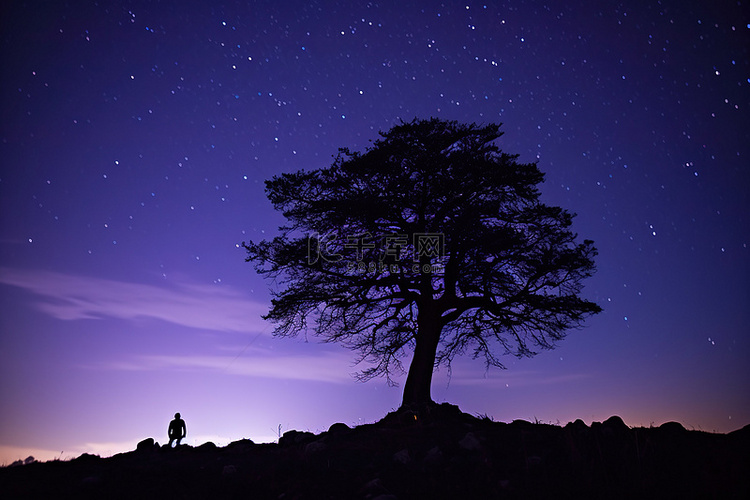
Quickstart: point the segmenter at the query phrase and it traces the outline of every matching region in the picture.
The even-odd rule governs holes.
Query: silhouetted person
[[[169,444],[170,449],[172,446],[172,442],[176,440],[176,445],[179,446],[182,440],[186,435],[186,426],[184,420],[181,419],[179,412],[175,414],[175,418],[170,422],[168,430]]]

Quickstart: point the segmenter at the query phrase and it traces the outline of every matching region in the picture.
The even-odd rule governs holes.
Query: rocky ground
[[[337,499],[394,499],[637,498],[682,499],[687,498],[750,499],[750,426],[726,435],[685,430],[679,423],[668,423],[656,428],[628,428],[618,416],[587,427],[581,420],[562,426],[517,421],[507,424],[463,414],[457,407],[445,404],[414,411],[393,412],[377,423],[352,428],[338,423],[319,435],[289,430],[277,444],[257,444],[243,439],[220,449],[210,443],[195,448],[184,445],[174,450],[156,445],[151,438],[140,443],[137,450],[105,458],[85,454],[73,460],[26,464],[0,469],[0,498],[164,498]]]

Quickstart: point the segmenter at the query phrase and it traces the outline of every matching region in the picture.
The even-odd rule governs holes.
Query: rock
[[[102,460],[100,456],[86,453],[83,453],[83,454],[73,460],[74,461],[80,463],[87,463],[96,462]]]
[[[343,423],[339,422],[340,423],[335,423],[330,426],[328,430],[328,433],[333,434],[340,434],[345,433],[351,430],[351,428],[347,425]]]
[[[677,422],[671,421],[672,422],[667,422],[661,425],[659,428],[662,431],[674,434],[680,434],[688,432],[681,424]]]
[[[516,419],[518,420],[513,420],[509,425],[516,428],[523,429],[532,429],[534,425],[530,422],[525,420]]]
[[[448,403],[443,403],[429,409],[433,421],[448,422],[456,423],[463,422],[468,415],[464,414],[457,405],[453,405]]]
[[[310,441],[316,437],[313,433],[309,432],[302,432],[294,430],[291,430],[284,433],[279,440],[279,445],[283,446],[296,445],[303,443],[306,441]]]
[[[146,452],[153,451],[155,447],[155,442],[153,438],[147,438],[137,443],[136,451],[141,452]]]
[[[361,488],[359,492],[361,497],[366,498],[373,498],[377,495],[387,494],[388,490],[384,487],[381,478],[376,478],[370,481],[369,481]]]
[[[439,447],[436,446],[427,451],[423,461],[426,465],[430,465],[432,466],[437,465],[441,462],[443,458],[443,454]]]
[[[538,466],[536,465],[541,465],[543,462],[543,458],[537,455],[533,455],[528,457],[527,456],[526,461],[527,465]]]
[[[198,450],[202,452],[206,452],[216,450],[217,448],[216,444],[212,442],[208,441],[209,442],[204,443],[196,448]]]
[[[609,430],[612,432],[619,434],[625,433],[629,431],[629,427],[625,424],[621,417],[617,416],[612,416],[603,422],[602,424],[604,428]]]
[[[469,451],[477,451],[481,450],[482,446],[480,442],[474,434],[473,432],[468,432],[458,443],[460,448]]]
[[[580,419],[577,419],[573,422],[571,422],[566,425],[565,428],[566,429],[577,432],[581,432],[587,430],[588,430],[588,428],[584,422]]]
[[[81,480],[81,483],[85,486],[91,486],[98,485],[102,481],[100,477],[98,476],[87,476]]]
[[[318,439],[320,440],[313,441],[305,445],[304,451],[305,455],[311,455],[319,452],[325,450],[326,446],[324,439]]]
[[[730,432],[728,435],[733,439],[743,440],[745,442],[750,441],[750,423],[741,428],[735,431]]]
[[[382,481],[380,478],[376,478],[368,482],[362,487],[361,491],[370,493],[374,490],[383,488]]]
[[[246,452],[256,445],[252,440],[248,439],[244,439],[236,441],[230,443],[225,447],[229,450],[240,452]]]
[[[602,422],[602,428],[605,434],[614,435],[620,436],[625,434],[630,431],[630,427],[629,427],[623,422],[621,418],[615,415]]]
[[[467,416],[461,412],[458,406],[447,403],[439,404],[431,402],[429,403],[419,403],[400,407],[397,411],[390,414],[386,418],[386,420],[395,420],[400,425],[412,425],[437,424],[435,423],[445,424],[450,422],[455,423],[463,422]]]
[[[415,425],[419,421],[417,412],[410,409],[400,408],[400,409],[387,415],[384,421],[394,424],[399,427],[410,426]]]
[[[393,454],[393,460],[398,463],[406,465],[412,461],[411,457],[408,449],[403,449]]]

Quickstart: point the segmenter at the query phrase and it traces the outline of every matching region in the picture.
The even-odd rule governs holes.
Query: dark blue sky
[[[279,428],[323,430],[336,420],[351,424],[374,421],[400,404],[400,391],[378,380],[362,385],[352,379],[354,354],[340,347],[270,337],[271,328],[258,317],[269,305],[267,286],[245,262],[240,242],[273,237],[282,220],[265,198],[263,181],[278,173],[329,166],[339,146],[359,150],[401,119],[437,117],[477,123],[503,122],[502,150],[538,164],[547,175],[543,199],[577,213],[574,229],[599,247],[598,274],[587,282],[583,294],[606,309],[554,349],[529,360],[507,359],[508,370],[484,372],[482,363],[458,362],[449,381],[443,370],[435,379],[433,397],[497,419],[602,420],[616,413],[632,426],[678,420],[688,427],[726,432],[750,423],[750,201],[750,91],[750,12],[745,2],[567,2],[386,2],[105,2],[18,2],[2,8],[2,116],[0,139],[0,447],[7,462],[32,449],[38,457],[123,451],[148,435],[162,440],[171,415],[179,410],[188,422],[189,442],[273,439]]]

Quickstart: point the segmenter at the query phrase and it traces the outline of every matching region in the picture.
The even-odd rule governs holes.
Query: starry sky
[[[187,444],[226,443],[243,438],[269,443],[288,429],[323,431],[336,421],[352,425],[376,421],[400,405],[401,391],[380,380],[355,382],[355,353],[308,338],[277,339],[261,316],[269,305],[268,285],[245,261],[241,241],[273,238],[283,220],[266,199],[263,181],[278,173],[329,166],[339,147],[361,150],[400,120],[435,117],[469,123],[503,123],[499,146],[546,171],[542,200],[577,212],[573,230],[596,243],[598,273],[586,282],[583,295],[605,308],[553,350],[525,359],[506,358],[507,370],[486,370],[481,362],[463,359],[435,374],[433,398],[500,421],[522,419],[564,424],[579,418],[588,424],[618,414],[632,427],[677,421],[690,428],[727,433],[750,423],[750,55],[750,10],[745,0],[604,2],[594,0],[475,2],[382,1],[106,2],[7,2],[2,8],[0,171],[0,465],[31,454],[40,459],[65,458],[88,452],[105,456],[131,449],[147,436],[164,443],[169,420],[179,410],[188,425]]]

